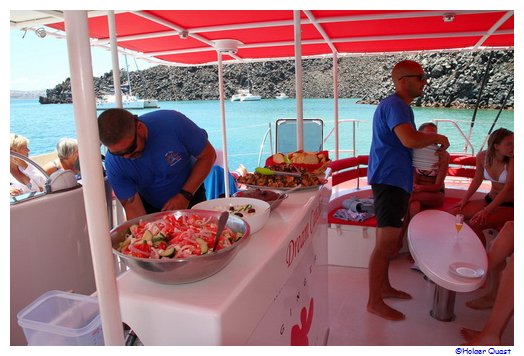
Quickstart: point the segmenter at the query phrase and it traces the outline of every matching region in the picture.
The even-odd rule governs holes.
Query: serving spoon
[[[218,224],[217,229],[215,240],[213,247],[213,251],[216,252],[216,248],[218,247],[218,243],[222,232],[225,227],[229,217],[229,212],[223,211],[225,212],[222,212],[218,220]]]
[[[268,168],[264,167],[257,167],[255,170],[255,172],[260,174],[263,175],[281,175],[286,176],[301,177],[302,175],[301,173],[285,172],[278,171],[274,171]]]

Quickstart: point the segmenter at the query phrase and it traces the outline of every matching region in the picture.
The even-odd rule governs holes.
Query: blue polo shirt
[[[145,146],[141,156],[135,159],[128,159],[107,153],[105,161],[105,165],[109,182],[119,200],[127,200],[138,192],[147,202],[158,209],[162,208],[164,204],[180,190],[189,176],[196,157],[200,155],[207,143],[208,136],[205,130],[200,128],[184,115],[173,110],[158,110],[138,117],[146,126],[148,130],[148,135]]]
[[[397,125],[408,123],[415,129],[414,114],[410,106],[405,103],[398,95],[394,94],[381,101],[374,114],[372,140],[368,164],[368,184],[386,184],[402,188],[402,189],[411,194],[413,187],[412,150],[403,145],[393,130]]]

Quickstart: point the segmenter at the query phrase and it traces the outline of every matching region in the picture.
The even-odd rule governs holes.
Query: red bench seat
[[[331,210],[328,215],[328,224],[351,225],[371,227],[376,227],[376,220],[375,216],[366,220],[361,222],[355,221],[349,221],[341,219],[334,217],[336,211],[343,208],[342,206]],[[452,197],[445,197],[444,202],[440,207],[434,208],[443,211],[448,211],[460,201],[460,198]]]

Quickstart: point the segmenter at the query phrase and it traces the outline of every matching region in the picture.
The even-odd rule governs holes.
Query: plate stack
[[[437,156],[436,151],[439,147],[435,144],[432,144],[423,148],[417,149],[413,149],[413,167],[424,170],[430,170],[434,168],[439,159],[438,154]]]

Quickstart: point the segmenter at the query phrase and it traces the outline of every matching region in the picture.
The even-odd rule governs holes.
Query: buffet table
[[[435,319],[443,321],[450,321],[454,319],[455,292],[471,292],[482,286],[486,277],[485,272],[487,268],[487,257],[485,249],[480,240],[472,229],[465,222],[457,238],[454,224],[455,220],[454,216],[446,212],[437,210],[425,210],[414,216],[408,227],[408,233],[409,249],[413,258],[422,272],[435,284],[435,290],[433,304],[433,308],[430,313]],[[456,266],[464,266],[464,271],[471,272],[471,274],[462,273]],[[469,267],[474,265],[480,273],[474,274],[475,270]]]
[[[125,272],[117,280],[122,320],[132,328],[144,345],[326,345],[328,333],[327,277],[327,205],[330,194],[330,189],[323,188],[292,193],[278,208],[271,212],[270,218],[264,228],[251,236],[229,265],[215,275],[198,282],[179,285],[164,285],[146,280],[132,271]]]

